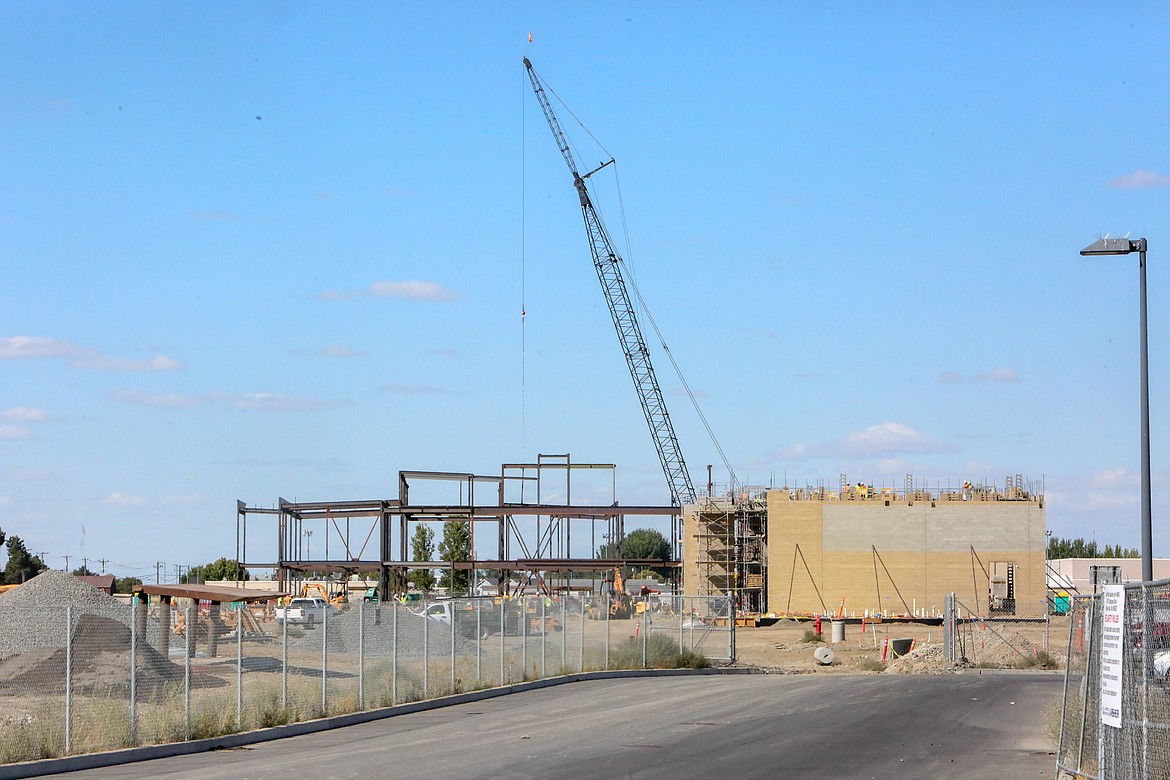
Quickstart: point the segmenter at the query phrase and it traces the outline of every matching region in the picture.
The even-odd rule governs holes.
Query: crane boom
[[[611,240],[590,198],[585,181],[594,171],[582,176],[579,172],[567,141],[543,87],[529,60],[525,56],[524,63],[538,101],[560,151],[572,175],[579,199],[594,265],[607,302],[610,314],[671,492],[672,502],[677,506],[696,502],[695,491],[676,436],[621,269],[623,261],[614,248]]]

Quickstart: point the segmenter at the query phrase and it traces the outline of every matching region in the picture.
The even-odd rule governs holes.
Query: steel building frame
[[[237,500],[237,559],[242,567],[274,569],[280,590],[292,589],[309,575],[362,575],[378,578],[380,599],[386,600],[404,591],[409,569],[491,570],[497,574],[497,594],[507,596],[510,586],[522,591],[530,581],[546,592],[557,587],[544,576],[549,573],[606,572],[620,566],[677,568],[680,563],[622,557],[602,559],[571,555],[573,534],[588,534],[591,552],[597,549],[599,525],[603,524],[602,541],[623,540],[626,516],[671,518],[670,538],[677,541],[681,508],[673,506],[620,505],[616,498],[616,465],[574,462],[566,455],[538,455],[536,463],[504,463],[498,476],[458,472],[404,470],[398,473],[398,498],[351,501],[292,502],[280,497],[275,508],[251,507]],[[452,521],[469,522],[473,559],[460,561],[411,561],[409,548],[412,524]],[[584,470],[611,472],[611,503],[573,505],[572,474]],[[411,491],[422,482],[438,482],[458,491],[457,503],[436,504],[412,502]],[[272,518],[276,521],[276,557],[255,557],[255,522],[263,522],[268,541]],[[313,532],[324,529],[317,542],[322,554],[312,555]],[[494,558],[476,556],[492,549]],[[519,575],[518,585],[510,585],[513,574]],[[249,548],[249,529],[254,540]]]

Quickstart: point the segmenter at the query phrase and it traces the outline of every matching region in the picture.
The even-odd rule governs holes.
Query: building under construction
[[[678,537],[680,510],[673,506],[620,505],[616,491],[616,468],[614,464],[576,463],[567,455],[539,455],[535,463],[504,463],[498,475],[427,471],[399,471],[397,499],[291,502],[281,498],[275,507],[253,507],[237,501],[237,559],[245,568],[274,570],[280,589],[295,592],[303,580],[328,574],[342,580],[356,574],[377,580],[383,601],[406,591],[410,569],[488,572],[496,580],[498,593],[566,588],[571,573],[611,574],[617,567],[677,567],[677,563],[623,557],[595,558],[602,545],[616,542],[619,551],[627,517],[652,518],[670,522],[670,538]],[[412,560],[410,539],[418,524],[436,525],[454,521],[468,524],[471,555],[464,560]],[[591,476],[586,492],[574,487],[586,474]],[[575,490],[589,497],[585,501],[575,498]]]
[[[1042,610],[1045,599],[1046,518],[1044,497],[1018,476],[1006,478],[1004,488],[966,484],[958,489],[916,489],[909,475],[904,489],[849,485],[843,475],[835,491],[821,487],[742,490],[735,496],[703,498],[685,509],[683,524],[683,585],[685,593],[701,595],[733,594],[741,611],[767,613],[838,613],[843,603],[848,614],[931,615],[942,609],[945,595],[953,592],[971,608],[980,612],[1016,613],[1017,609]]]

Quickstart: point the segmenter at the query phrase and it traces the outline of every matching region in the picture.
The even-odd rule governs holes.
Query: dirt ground
[[[823,642],[806,642],[804,634],[812,629],[812,623],[782,620],[772,626],[736,629],[737,665],[755,667],[786,673],[856,673],[861,672],[918,673],[945,673],[964,667],[1012,666],[1023,663],[1023,657],[1046,649],[1063,669],[1068,639],[1068,622],[1066,618],[1053,618],[1047,626],[1044,622],[999,622],[966,626],[962,629],[960,647],[967,660],[954,665],[944,659],[942,627],[907,623],[853,624],[845,625],[845,641],[832,644],[830,623],[822,623]],[[884,666],[880,666],[887,640],[913,639],[913,650],[898,659],[887,648]],[[813,658],[817,647],[827,647],[833,654],[832,664],[825,666]]]

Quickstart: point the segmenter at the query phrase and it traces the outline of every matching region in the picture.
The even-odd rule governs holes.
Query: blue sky
[[[1045,486],[1052,532],[1138,547],[1138,346],[1136,257],[1080,258],[1077,251],[1103,233],[1148,237],[1155,555],[1170,555],[1163,490],[1167,485],[1167,215],[1170,202],[1170,62],[1160,50],[1170,19],[1164,4],[1009,3],[626,3],[7,3],[0,7],[0,246],[5,268],[0,315],[0,524],[58,567],[106,558],[108,571],[153,577],[155,562],[196,564],[234,553],[236,503],[393,497],[399,468],[498,473],[500,464],[569,451],[575,460],[618,463],[618,497],[627,504],[670,500],[593,271],[571,181],[525,80],[523,55],[566,103],[555,105],[586,169],[608,158],[567,111],[571,110],[619,163],[593,179],[597,202],[672,350],[740,479],[756,484],[904,483],[906,473],[933,487],[1021,475]],[[718,457],[660,349],[653,355],[695,483]],[[574,495],[608,497],[608,482]]]

